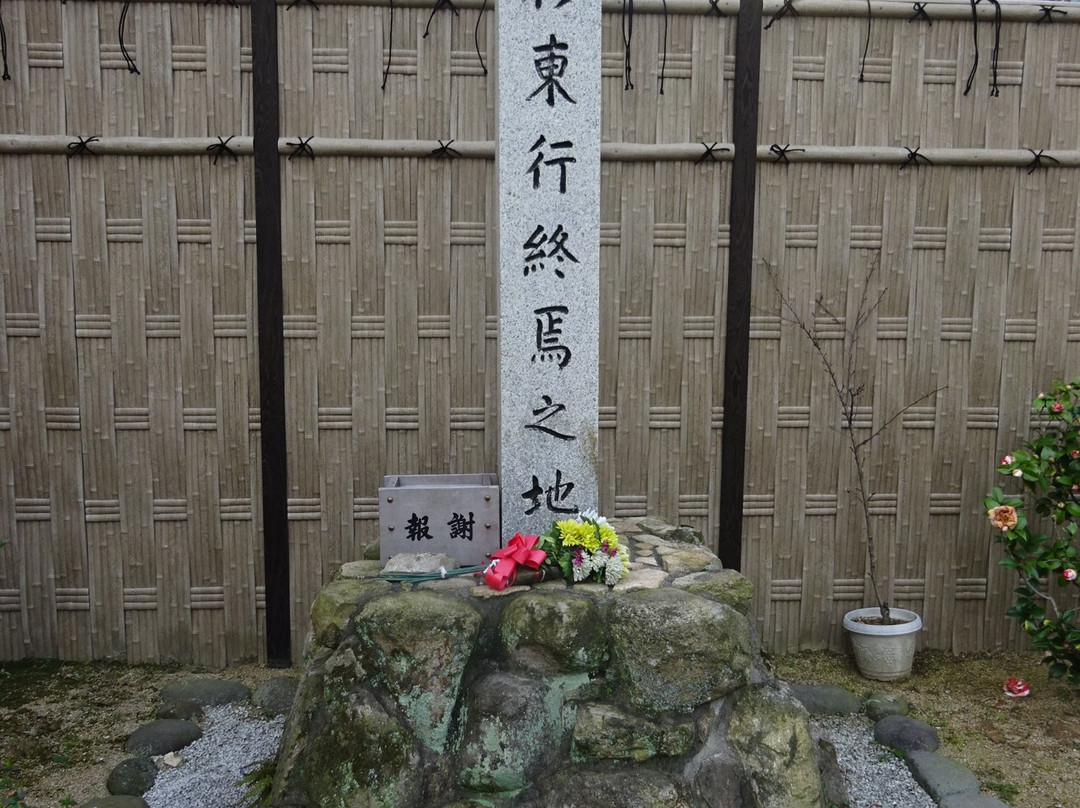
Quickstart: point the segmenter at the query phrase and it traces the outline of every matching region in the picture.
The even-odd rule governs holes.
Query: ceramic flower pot
[[[889,611],[892,618],[903,622],[893,625],[876,625],[860,619],[880,617],[880,611],[876,606],[849,611],[844,617],[843,626],[850,636],[857,666],[861,674],[868,678],[883,681],[891,681],[905,678],[910,675],[917,637],[923,626],[920,616],[914,612],[894,607]]]

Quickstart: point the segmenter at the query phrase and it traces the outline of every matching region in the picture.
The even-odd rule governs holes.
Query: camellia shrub
[[[1035,648],[1042,650],[1052,678],[1067,676],[1071,682],[1080,682],[1080,611],[1076,608],[1080,555],[1077,548],[1077,536],[1080,525],[1080,378],[1068,383],[1056,380],[1051,391],[1039,394],[1034,403],[1035,410],[1045,415],[1049,422],[1026,445],[1000,460],[997,472],[1013,478],[1024,490],[1024,496],[1007,495],[997,486],[984,501],[988,517],[1005,552],[1001,565],[1016,571],[1020,584],[1015,590],[1016,600],[1006,614],[1017,619],[1031,638]],[[1046,526],[1051,532],[1043,532],[1030,524],[1028,516],[1030,509],[1040,516],[1039,526]]]

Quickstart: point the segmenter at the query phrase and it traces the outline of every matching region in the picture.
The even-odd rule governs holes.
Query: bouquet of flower
[[[617,535],[606,519],[594,511],[583,511],[578,517],[555,521],[549,530],[540,535],[538,548],[546,552],[548,561],[558,566],[567,582],[593,581],[612,586],[620,581],[629,570],[629,555],[625,546],[620,543]]]

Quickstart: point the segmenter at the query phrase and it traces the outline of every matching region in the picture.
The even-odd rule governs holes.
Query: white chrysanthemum
[[[623,561],[623,557],[619,554],[605,557],[605,582],[608,586],[612,586],[618,583],[625,575],[627,571]]]
[[[573,564],[573,577],[575,582],[579,582],[587,580],[597,568],[595,555],[584,551],[581,554],[581,565]]]

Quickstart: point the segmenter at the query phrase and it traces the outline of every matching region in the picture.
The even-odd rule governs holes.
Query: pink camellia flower
[[[1074,459],[1080,458],[1080,450],[1075,449],[1070,452],[1070,456]]]
[[[1064,579],[1071,582],[1077,580],[1077,571],[1071,568],[1067,568],[1063,570],[1062,575]]]
[[[1056,413],[1061,413],[1064,409],[1064,405],[1060,402],[1054,402],[1051,406],[1052,411]]]
[[[999,465],[1004,466],[1009,465],[1013,463],[1015,459],[1012,455],[1006,454],[1000,461]]]
[[[1006,532],[1016,527],[1018,520],[1015,507],[1007,505],[999,505],[987,511],[987,515],[993,526],[997,529]]]
[[[1030,685],[1018,678],[1011,677],[1004,682],[1004,691],[1007,696],[1012,697],[1024,697],[1029,695],[1031,690]]]

